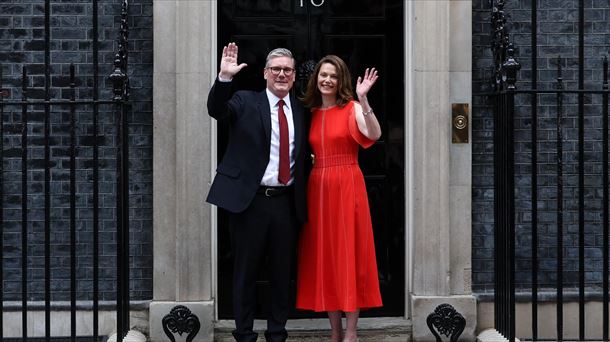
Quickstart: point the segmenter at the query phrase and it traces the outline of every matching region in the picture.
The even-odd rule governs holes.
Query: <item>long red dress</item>
[[[313,168],[309,179],[307,192],[308,214],[308,221],[301,231],[298,256],[297,308],[318,311],[337,311],[352,312],[362,308],[378,307],[382,305],[379,286],[372,227],[368,202],[364,179],[358,164],[358,146],[369,147],[375,142],[362,135],[357,126],[352,101],[342,108],[337,106],[313,111],[309,138],[315,157]]]

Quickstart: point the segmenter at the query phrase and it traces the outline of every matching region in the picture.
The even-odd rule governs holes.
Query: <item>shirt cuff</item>
[[[221,77],[219,73],[218,78],[218,80],[221,82],[230,82],[233,80],[231,79],[226,79]]]

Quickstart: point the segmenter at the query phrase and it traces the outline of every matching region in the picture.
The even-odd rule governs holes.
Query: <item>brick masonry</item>
[[[473,164],[472,233],[473,291],[480,293],[493,291],[493,198],[493,120],[490,103],[484,96],[473,96]],[[556,126],[556,112],[555,95],[541,95],[538,99],[537,137],[538,141],[538,201],[538,229],[539,285],[543,288],[554,288],[557,277],[557,217],[555,209],[557,205]],[[578,0],[539,0],[537,38],[538,88],[551,89],[556,87],[558,55],[563,69],[564,88],[578,89]],[[586,142],[584,146],[585,174],[584,180],[585,216],[585,285],[595,292],[600,289],[602,278],[602,166],[601,95],[586,95],[584,101],[585,105],[584,134]],[[531,285],[532,212],[531,167],[531,95],[520,95],[516,97],[515,134],[516,255],[517,259],[516,272],[518,287],[527,290]],[[564,96],[563,138],[564,226],[563,277],[567,288],[578,287],[578,116],[577,96]],[[584,85],[586,89],[601,89],[602,57],[610,54],[610,0],[585,0],[585,41]],[[491,4],[489,0],[473,0],[473,93],[489,90],[488,80],[491,74],[490,23]],[[506,6],[512,40],[518,48],[517,58],[522,66],[518,79],[517,88],[530,89],[532,85],[531,10],[531,0],[506,0]]]
[[[130,238],[131,300],[152,299],[152,55],[152,0],[131,0],[129,11],[129,73],[132,90],[133,109],[129,115],[130,173]],[[44,0],[9,0],[0,2],[0,61],[3,73],[3,88],[11,90],[8,99],[21,99],[21,73],[24,66],[28,69],[28,96],[33,99],[44,99]],[[52,1],[50,21],[51,33],[51,98],[69,98],[69,64],[75,63],[77,78],[77,98],[91,100],[93,91],[92,36],[92,0],[75,1]],[[51,268],[52,300],[68,300],[70,291],[70,195],[69,177],[70,115],[68,106],[51,107]],[[21,202],[21,132],[22,122],[21,107],[5,105],[2,117],[4,127],[3,172],[3,263],[2,286],[5,300],[21,300]],[[100,300],[116,299],[116,223],[115,219],[116,183],[116,116],[110,105],[100,105],[99,110],[99,160]],[[92,170],[93,138],[91,106],[79,106],[76,112],[77,151],[76,156],[76,210],[77,300],[91,299],[93,274]],[[44,109],[30,106],[28,130],[28,247],[28,300],[44,299]],[[112,72],[120,19],[121,1],[100,0],[98,7],[99,33],[99,73],[100,99],[111,99],[112,89],[107,77]]]

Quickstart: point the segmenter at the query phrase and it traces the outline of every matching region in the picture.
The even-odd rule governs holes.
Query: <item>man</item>
[[[208,114],[218,120],[226,120],[229,124],[230,136],[225,154],[218,167],[207,201],[228,211],[234,261],[233,288],[233,305],[236,327],[232,334],[238,342],[255,342],[258,335],[252,331],[256,301],[256,278],[260,263],[268,256],[271,286],[271,310],[265,334],[266,341],[285,341],[287,337],[285,326],[289,309],[290,277],[299,225],[306,221],[305,170],[307,134],[308,128],[304,119],[304,110],[297,100],[289,94],[295,80],[295,62],[290,51],[286,49],[275,49],[268,54],[264,71],[266,88],[263,92],[238,91],[231,97],[231,80],[246,64],[237,64],[238,46],[233,42],[223,48],[219,75],[208,96]]]

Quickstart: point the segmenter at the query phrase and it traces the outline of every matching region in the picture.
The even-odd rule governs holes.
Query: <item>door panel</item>
[[[235,0],[231,14],[232,19],[258,18],[263,17],[270,17],[274,19],[283,18],[292,19],[296,5],[295,1],[290,0],[270,1],[248,0]],[[227,5],[230,1],[225,1],[224,4]]]
[[[361,151],[359,159],[366,182],[372,217],[380,283],[384,307],[376,309],[363,311],[361,316],[404,316],[405,289],[404,268],[404,239],[404,107],[403,6],[402,1],[352,0],[219,0],[218,56],[228,42],[234,41],[238,44],[240,61],[249,65],[235,77],[236,89],[262,90],[266,86],[262,76],[267,53],[275,47],[287,47],[294,53],[298,65],[310,61],[315,61],[327,54],[336,54],[346,61],[353,76],[354,87],[357,76],[363,74],[366,67],[374,66],[379,69],[380,79],[369,95],[369,100],[381,124],[383,132],[382,138],[371,148]],[[231,290],[232,265],[227,214],[219,209],[218,236],[218,259],[219,319],[232,319]],[[265,298],[269,297],[268,273],[264,265],[259,275],[258,286],[259,305],[257,309],[257,317],[263,317],[267,311]],[[223,155],[227,139],[227,128],[218,125],[218,156]],[[291,317],[326,317],[326,315],[294,310]],[[304,78],[294,84],[306,83]],[[317,8],[311,2],[322,5]]]
[[[318,7],[310,5],[312,1],[304,0],[304,6],[308,7],[310,14],[317,16],[325,16],[328,18],[361,18],[371,19],[374,18],[383,19],[387,13],[386,0],[378,1],[380,0],[324,0],[324,4]],[[314,3],[318,4],[323,0],[313,0]],[[397,1],[389,1],[393,3]],[[403,7],[401,3],[399,7]]]

